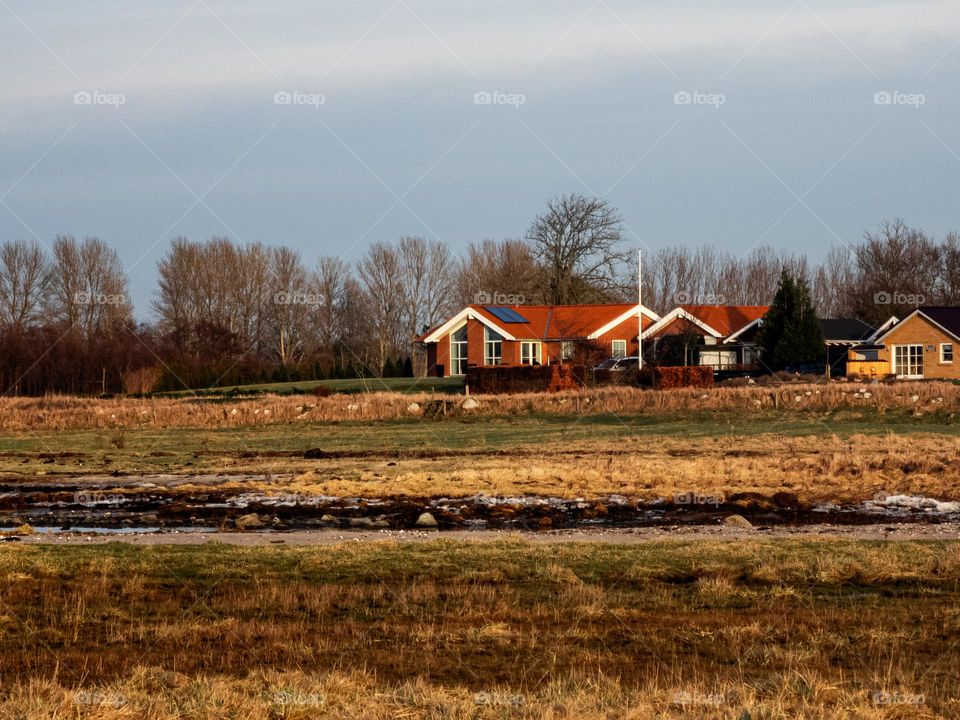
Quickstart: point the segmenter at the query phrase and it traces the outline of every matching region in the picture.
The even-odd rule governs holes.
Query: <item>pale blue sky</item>
[[[900,217],[939,236],[960,226],[957,215],[960,180],[960,7],[956,0],[868,2],[626,2],[622,0],[473,1],[395,0],[329,2],[180,0],[163,3],[0,0],[0,238],[51,241],[55,234],[96,235],[118,248],[129,271],[139,316],[149,317],[157,262],[172,236],[220,236],[297,247],[310,265],[323,253],[355,260],[368,243],[414,233],[445,240],[458,250],[474,239],[520,236],[550,195],[572,191],[601,195],[621,209],[633,243],[648,247],[711,242],[741,253],[759,243],[808,252],[816,260],[834,243],[851,241],[886,218]],[[278,91],[324,96],[322,104],[275,104]],[[477,92],[498,92],[501,103],[475,104]]]

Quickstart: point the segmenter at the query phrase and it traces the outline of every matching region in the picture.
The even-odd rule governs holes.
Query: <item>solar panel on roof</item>
[[[491,307],[489,306],[484,308],[504,323],[528,323],[527,319],[511,308],[505,307]]]

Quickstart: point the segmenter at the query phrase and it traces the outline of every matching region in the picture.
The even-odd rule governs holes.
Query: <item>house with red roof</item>
[[[770,306],[697,305],[687,304],[679,306],[644,330],[643,337],[646,357],[648,349],[659,365],[708,365],[718,371],[759,370],[759,351],[756,344],[757,333]]]
[[[549,305],[495,306],[474,304],[468,306],[447,321],[416,339],[426,347],[428,373],[437,376],[464,376],[468,367],[488,367],[571,363],[582,364],[592,362],[599,357],[638,355],[640,326],[646,329],[661,319],[659,315],[640,304]]]

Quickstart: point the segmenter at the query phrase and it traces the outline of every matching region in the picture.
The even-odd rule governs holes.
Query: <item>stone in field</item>
[[[415,523],[416,527],[427,528],[435,528],[438,524],[436,520],[432,514],[428,512],[425,512],[420,515]]]
[[[729,527],[748,529],[753,527],[749,520],[738,514],[734,514],[723,519],[723,524]]]

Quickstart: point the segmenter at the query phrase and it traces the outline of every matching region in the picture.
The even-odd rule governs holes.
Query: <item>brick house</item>
[[[870,343],[851,348],[847,375],[880,376],[892,376],[908,379],[960,379],[960,360],[955,359],[955,354],[960,346],[960,307],[931,306],[918,308],[903,319],[884,328]]]
[[[759,352],[756,347],[756,335],[769,306],[698,305],[687,304],[679,306],[646,329],[643,334],[646,358],[648,348],[660,364],[673,365],[710,365],[717,371],[730,370],[759,370]]]
[[[416,339],[426,347],[428,374],[435,376],[457,376],[465,374],[468,366],[489,366],[544,365],[565,362],[580,364],[593,362],[596,357],[633,356],[638,354],[640,316],[645,329],[661,317],[641,304],[487,306],[474,304],[468,306],[447,321]]]

